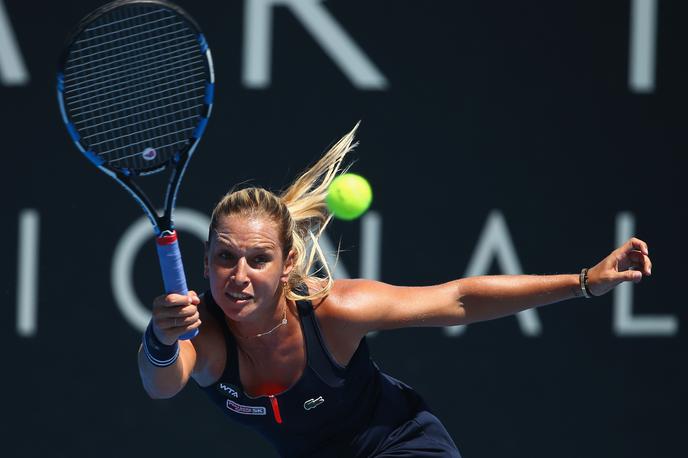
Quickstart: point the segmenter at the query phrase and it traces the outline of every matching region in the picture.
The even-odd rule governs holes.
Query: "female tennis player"
[[[365,335],[371,331],[418,326],[450,326],[498,318],[531,308],[577,297],[600,296],[624,281],[638,282],[652,271],[646,243],[633,237],[596,265],[577,274],[536,276],[504,275],[466,278],[428,287],[401,287],[368,280],[333,280],[317,241],[330,218],[325,202],[328,185],[340,171],[343,158],[352,149],[355,127],[280,195],[255,187],[229,192],[216,206],[212,215],[205,257],[205,273],[211,289],[200,297],[195,294],[159,296],[154,302],[153,317],[144,337],[138,361],[144,387],[152,398],[170,398],[178,393],[191,377],[229,417],[260,432],[282,456],[355,457],[459,457],[459,451],[447,431],[412,388],[381,372],[369,356]],[[197,328],[200,332],[194,340],[177,340],[180,336]],[[315,261],[325,268],[316,276],[311,274]]]

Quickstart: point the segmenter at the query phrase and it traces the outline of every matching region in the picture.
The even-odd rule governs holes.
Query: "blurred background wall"
[[[248,182],[278,190],[361,119],[354,171],[368,177],[376,193],[371,212],[358,222],[333,222],[326,238],[332,250],[342,244],[337,276],[376,278],[393,284],[427,285],[469,275],[511,273],[573,273],[594,264],[632,234],[647,240],[655,267],[651,278],[593,300],[579,299],[487,323],[448,329],[412,329],[379,333],[368,340],[381,369],[419,389],[443,421],[466,457],[686,457],[686,314],[684,289],[686,132],[688,9],[684,1],[627,0],[563,2],[507,1],[246,0],[225,2],[178,0],[204,29],[216,63],[217,99],[210,125],[182,185],[177,219],[190,287],[202,292],[202,245],[207,218],[215,202],[234,184]],[[66,135],[56,106],[54,72],[64,39],[83,16],[102,3],[97,1],[32,2],[0,0],[0,105],[3,170],[2,278],[3,410],[3,456],[207,456],[276,456],[257,435],[229,422],[191,383],[175,400],[150,401],[139,383],[135,357],[150,302],[163,290],[149,228],[139,208],[113,183],[81,157]]]

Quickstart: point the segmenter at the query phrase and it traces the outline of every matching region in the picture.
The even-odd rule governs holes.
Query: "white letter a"
[[[465,277],[483,275],[488,272],[492,259],[495,258],[503,274],[517,275],[524,273],[519,261],[504,217],[500,211],[493,210],[489,215],[485,226],[469,264]],[[541,332],[541,324],[538,316],[534,309],[528,309],[515,315],[524,334],[528,336],[538,336]],[[446,327],[445,333],[452,337],[462,334],[465,330],[465,325]]]
[[[29,75],[27,71],[5,8],[4,2],[0,0],[0,80],[4,85],[11,86],[16,86],[28,84],[29,79]]]

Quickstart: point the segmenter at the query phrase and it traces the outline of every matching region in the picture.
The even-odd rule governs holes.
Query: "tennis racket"
[[[143,209],[153,226],[165,290],[169,293],[188,294],[187,286],[173,218],[173,210],[182,177],[205,129],[212,107],[214,88],[214,75],[211,54],[203,35],[194,21],[178,6],[163,0],[119,0],[107,4],[85,17],[68,40],[59,62],[57,78],[57,92],[60,111],[68,132],[80,152],[94,165],[124,187]],[[134,180],[169,169],[162,216]],[[182,339],[194,338],[198,330],[183,334]]]

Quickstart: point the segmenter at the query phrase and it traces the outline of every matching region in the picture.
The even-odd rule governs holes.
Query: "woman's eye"
[[[261,256],[259,257],[254,258],[254,263],[258,265],[262,265],[266,264],[270,260],[266,257]]]

